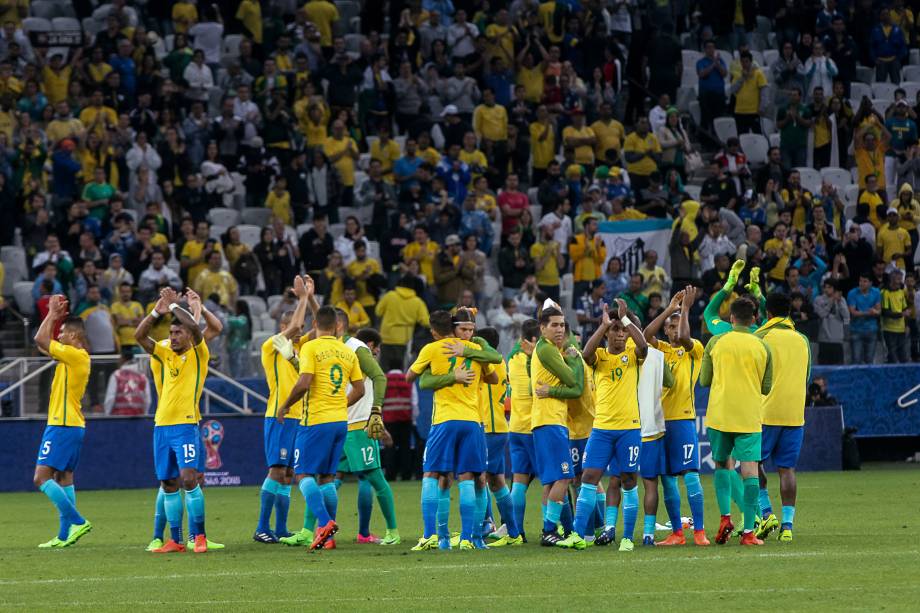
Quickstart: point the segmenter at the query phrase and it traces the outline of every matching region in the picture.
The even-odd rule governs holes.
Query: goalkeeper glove
[[[381,408],[376,406],[371,408],[371,413],[367,421],[365,428],[365,432],[371,439],[378,440],[384,438],[386,431],[382,418]]]
[[[294,349],[292,341],[282,334],[277,334],[272,339],[272,343],[276,351],[286,360],[291,360],[294,356]]]
[[[755,267],[751,269],[750,276],[750,282],[745,287],[752,296],[759,301],[762,296],[762,293],[759,282],[760,276],[760,267]]]
[[[736,260],[730,270],[726,281],[722,289],[728,293],[729,293],[733,290],[738,281],[739,277],[745,266],[745,262],[742,260]]]

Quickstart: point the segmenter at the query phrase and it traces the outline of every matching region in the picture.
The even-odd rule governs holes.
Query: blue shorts
[[[536,463],[533,439],[532,434],[528,434],[511,432],[509,435],[509,447],[512,472],[515,474],[520,474],[531,475],[536,474]]]
[[[36,464],[50,467],[58,471],[74,471],[78,464],[85,431],[85,427],[47,425],[43,433]]]
[[[567,427],[559,425],[544,425],[533,429],[533,442],[535,454],[537,474],[542,484],[547,485],[563,479],[573,479],[574,475]]]
[[[639,464],[640,474],[643,479],[654,479],[661,475],[666,474],[666,455],[664,437],[653,440],[641,442]]]
[[[772,457],[774,465],[781,468],[795,468],[798,460],[804,437],[804,426],[782,426],[762,425],[762,463]]]
[[[499,474],[504,475],[506,471],[506,449],[508,445],[508,433],[487,433],[485,439],[487,448],[486,467],[486,472],[493,474]]]
[[[583,458],[588,439],[584,438],[585,439],[576,439],[570,440],[570,451],[573,468],[573,472],[576,476],[581,474],[583,470]]]
[[[594,428],[589,437],[583,457],[583,469],[598,469],[605,470],[609,474],[618,476],[624,473],[638,473],[638,468],[641,440],[641,433],[639,429],[617,430],[610,430]]]
[[[468,473],[480,474],[486,470],[485,436],[481,425],[475,422],[462,420],[450,420],[434,425],[430,430],[423,456],[423,470],[427,472],[463,474]]]
[[[306,426],[298,428],[295,439],[294,470],[296,474],[315,475],[328,475],[335,474],[342,455],[347,434],[347,421],[338,421]]]
[[[699,445],[695,419],[681,419],[666,422],[664,441],[666,460],[666,474],[675,475],[688,471],[700,471]]]
[[[279,423],[274,417],[264,419],[263,435],[266,464],[269,467],[277,466],[290,467],[294,464],[294,452],[297,435],[300,425],[296,419],[285,419],[283,423]]]
[[[197,424],[177,424],[175,425],[155,426],[153,446],[155,471],[158,480],[163,481],[177,478],[181,470],[190,469],[201,471],[203,467],[203,445]]]

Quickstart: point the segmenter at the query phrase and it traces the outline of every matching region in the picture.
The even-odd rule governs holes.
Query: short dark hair
[[[755,309],[754,304],[749,300],[745,298],[739,298],[732,303],[730,311],[733,316],[742,324],[749,324],[753,321]]]
[[[788,317],[791,309],[791,300],[784,292],[772,292],[766,296],[766,309],[773,317]]]
[[[362,328],[357,331],[354,337],[366,344],[372,343],[378,346],[382,345],[382,339],[380,334],[375,328]]]
[[[330,330],[335,328],[337,316],[336,309],[328,305],[320,308],[317,312],[315,319],[316,326],[320,329],[325,330]]]
[[[540,336],[539,323],[536,319],[529,319],[523,322],[521,332],[521,337],[526,340],[530,341]]]
[[[744,59],[753,60],[753,57],[750,51],[744,51],[740,53],[739,59]]]
[[[71,315],[65,318],[62,323],[62,327],[66,327],[74,330],[82,335],[85,335],[85,324],[83,319],[78,316]]]
[[[554,307],[549,307],[542,310],[539,315],[539,321],[540,325],[544,325],[548,324],[551,318],[557,316],[563,316],[563,313],[558,309]]]
[[[453,333],[453,316],[448,312],[441,309],[430,314],[429,323],[431,330],[441,336],[447,336]]]
[[[335,308],[335,311],[337,323],[341,323],[347,330],[350,322],[349,314],[348,316],[347,312],[340,308]]]
[[[488,343],[493,349],[498,347],[500,340],[500,336],[498,331],[493,327],[485,327],[476,331],[476,335],[480,337]]]

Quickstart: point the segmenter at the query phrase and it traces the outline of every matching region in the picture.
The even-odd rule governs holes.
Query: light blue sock
[[[270,532],[270,523],[271,515],[275,505],[277,493],[280,484],[276,481],[266,476],[260,491],[260,511],[257,532],[262,533],[266,533]]]
[[[704,530],[704,495],[698,472],[693,471],[684,474],[684,483],[693,521],[693,527],[695,531],[699,531]]]
[[[527,487],[525,484],[516,482],[512,484],[511,493],[511,500],[513,507],[514,522],[520,535],[524,533],[524,522],[526,507],[526,501]]]
[[[560,521],[566,533],[568,533],[574,530],[574,517],[569,496],[567,493],[564,499],[562,511],[560,518]]]
[[[495,524],[493,517],[492,501],[492,497],[488,488],[484,486],[483,490],[485,497],[485,510],[483,518],[481,534],[483,538],[487,537],[491,530],[492,525]]]
[[[421,496],[421,507],[423,522],[423,537],[428,538],[437,532],[437,524],[439,505],[438,478],[426,477],[422,479]]]
[[[194,522],[194,535],[205,535],[205,517],[204,496],[199,484],[192,490],[187,490],[185,496],[188,509],[190,528],[190,532],[192,532],[192,526]]]
[[[645,514],[644,517],[643,538],[648,537],[654,538],[656,522],[656,515]]]
[[[520,533],[516,523],[516,513],[515,511],[513,497],[507,486],[503,486],[501,489],[494,493],[495,500],[501,516],[501,519],[506,526],[509,536],[515,539]]]
[[[76,507],[76,496],[73,484],[68,486],[61,486],[70,502]],[[65,534],[69,534],[69,524],[63,519],[63,515],[59,514],[59,534],[63,532]]]
[[[287,525],[287,521],[290,504],[291,484],[283,485],[279,484],[276,494],[275,503],[275,523],[276,527],[275,532],[277,536],[282,536],[288,534]]]
[[[578,495],[574,523],[574,529],[577,534],[583,538],[588,534],[588,524],[590,520],[596,512],[597,486],[592,484],[582,483]]]
[[[330,515],[325,506],[324,497],[319,486],[313,477],[304,477],[299,484],[299,488],[305,499],[307,505],[316,518],[319,527],[325,526],[331,519]]]
[[[459,496],[459,508],[461,520],[461,540],[465,540],[472,541],[477,523],[477,518],[482,518],[477,512],[477,504],[475,482],[472,480],[458,482]]]
[[[634,486],[631,490],[623,489],[623,498],[622,503],[623,509],[624,527],[623,538],[633,539],[635,525],[637,520],[639,503],[638,494],[638,487]]]
[[[337,492],[337,488],[334,482],[329,482],[319,487],[323,495],[325,507],[332,520],[335,520],[337,515],[337,507],[338,501]]]
[[[183,532],[182,528],[183,514],[183,503],[179,491],[169,493],[164,493],[164,506],[167,519],[170,526],[171,537],[176,543],[183,544]]]
[[[617,506],[607,505],[605,511],[605,528],[615,528],[617,524],[618,518],[618,514],[619,508]]]
[[[606,492],[598,491],[596,494],[596,528],[604,528],[606,517]]]
[[[662,484],[664,504],[668,517],[671,523],[673,533],[678,534],[682,534],[683,530],[681,516],[681,506],[680,493],[676,476],[663,475],[661,478]]]
[[[40,489],[51,501],[56,507],[62,520],[59,526],[59,530],[58,539],[65,540],[69,536],[69,525],[82,525],[86,520],[81,516],[63,488],[51,478],[43,483]]]
[[[548,507],[547,503],[542,503],[542,515],[541,515],[543,522],[543,531],[548,532],[555,531],[557,526],[557,522],[555,523],[549,522],[547,515]]]
[[[795,505],[782,505],[782,528],[791,530],[793,527],[795,512]]]
[[[333,483],[336,490],[337,491],[339,490],[343,482],[341,479],[335,478],[332,483]]]
[[[565,503],[548,500],[546,506],[544,522],[544,532],[555,532],[559,524]]]
[[[487,487],[476,487],[475,491],[476,499],[475,519],[473,537],[476,538],[482,538],[483,527],[486,520],[486,515],[489,505],[489,495]]]
[[[358,515],[359,535],[366,537],[370,535],[370,529],[369,527],[373,505],[374,493],[371,485],[366,478],[358,478],[358,490],[357,503]]]
[[[762,517],[766,518],[773,513],[772,507],[769,495],[768,489],[762,487],[759,491],[759,503]]]
[[[163,540],[167,519],[165,509],[165,493],[162,487],[159,487],[157,495],[155,505],[154,527],[153,532],[153,539],[158,539]]]
[[[436,523],[436,532],[439,539],[450,539],[449,521],[451,502],[451,493],[450,488],[442,489],[438,486],[437,490]]]

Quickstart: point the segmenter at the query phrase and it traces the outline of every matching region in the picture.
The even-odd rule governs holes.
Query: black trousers
[[[380,364],[381,368],[385,373],[394,369],[403,370],[405,357],[407,353],[407,345],[398,345],[382,344],[380,354]]]
[[[386,427],[392,438],[394,444],[390,447],[382,450],[382,459],[387,480],[393,482],[398,477],[405,481],[411,480],[413,475],[413,462],[411,445],[412,427],[411,421],[395,422],[387,423]]]

